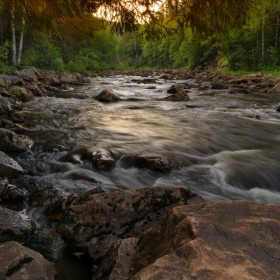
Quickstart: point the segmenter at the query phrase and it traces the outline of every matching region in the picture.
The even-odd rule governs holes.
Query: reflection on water
[[[107,191],[118,187],[135,189],[148,186],[178,186],[190,189],[199,194],[207,201],[245,199],[259,202],[280,204],[280,160],[279,156],[280,144],[280,114],[272,108],[280,101],[280,96],[263,94],[244,95],[240,94],[231,95],[225,90],[215,91],[214,96],[200,96],[201,92],[195,88],[189,93],[191,100],[187,102],[171,102],[157,101],[157,99],[168,95],[166,91],[175,81],[162,82],[151,87],[143,84],[130,83],[132,79],[141,77],[114,77],[104,79],[94,78],[91,85],[76,88],[70,94],[40,98],[23,106],[30,123],[36,123],[36,131],[30,132],[30,136],[36,143],[31,152],[21,155],[18,160],[28,172],[24,180],[34,180],[41,184],[49,182],[69,193],[88,190],[100,185]],[[62,155],[78,147],[83,147],[93,150],[104,149],[116,160],[116,167],[113,171],[104,172],[97,170],[94,165],[83,159],[74,162],[62,161]],[[175,168],[170,173],[160,173],[134,167],[123,169],[119,161],[124,155],[145,153],[155,154],[169,160]],[[122,98],[137,97],[143,101],[123,101],[112,104],[99,103],[93,99],[105,88],[111,89]]]

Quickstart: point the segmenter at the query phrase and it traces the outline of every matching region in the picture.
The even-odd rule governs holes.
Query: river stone
[[[185,92],[179,92],[181,93],[176,93],[164,98],[159,99],[159,100],[164,101],[186,101],[190,100],[190,99],[187,93]]]
[[[107,151],[103,150],[99,151],[95,151],[89,152],[91,153],[87,155],[89,159],[93,162],[97,169],[101,171],[107,171],[112,169],[115,168],[116,164],[114,160]]]
[[[34,100],[35,98],[31,91],[25,88],[21,87],[15,87],[17,86],[13,87],[13,89],[16,93],[16,99],[17,97],[20,101],[25,102],[29,102]]]
[[[4,177],[11,178],[17,177],[25,173],[24,172],[24,171],[20,165],[14,160],[8,156],[4,153],[0,151],[0,177]]]
[[[34,207],[38,207],[47,206],[52,204],[64,197],[63,193],[60,189],[53,187],[47,187],[47,188],[35,190],[32,194],[30,198],[30,204]]]
[[[0,119],[0,128],[3,128],[11,130],[16,133],[20,133],[25,132],[30,130],[28,129],[27,128],[20,125],[16,123],[13,123],[12,121],[4,119]]]
[[[227,85],[218,83],[213,83],[211,87],[211,89],[218,90],[226,89],[229,87]]]
[[[78,82],[77,78],[77,74],[75,75],[76,74],[65,73],[61,73],[59,77],[60,82],[63,84],[76,84]]]
[[[116,96],[112,91],[106,89],[102,91],[95,99],[100,102],[117,102],[121,100],[120,97]]]
[[[145,233],[138,243],[137,253],[135,256],[131,270],[133,277],[128,279],[135,280],[143,279],[156,280],[198,279],[217,280],[237,279],[250,280],[264,279],[271,280],[280,279],[280,207],[275,205],[265,205],[244,201],[235,201],[233,202],[224,202],[187,206],[176,207],[169,211],[159,224]]]
[[[0,151],[9,152],[23,152],[31,149],[31,145],[32,146],[34,142],[28,137],[23,135],[19,135],[11,131],[6,129],[0,128]]]
[[[23,83],[22,79],[12,75],[11,76],[5,75],[1,74],[3,75],[0,75],[0,86],[7,88],[8,88],[13,85],[18,85]]]
[[[275,108],[276,111],[279,112],[280,112],[280,103],[278,103]]]
[[[42,93],[44,93],[42,89],[38,87],[39,86],[35,84],[31,84],[27,86],[26,85],[26,89],[30,91],[35,96],[40,96],[44,94]]]
[[[1,207],[0,208],[0,242],[11,241],[23,242],[27,242],[34,232],[35,228],[35,226],[33,222],[26,215]]]
[[[168,210],[176,206],[203,201],[200,197],[188,190],[181,188],[174,188],[155,187],[151,188],[146,188],[135,190],[126,190],[120,189],[110,192],[102,192],[101,187],[79,196],[72,201],[72,205],[64,212],[57,228],[58,232],[69,246],[75,251],[83,251],[89,253],[90,257],[96,260],[103,256],[111,244],[115,243],[119,240],[133,237],[134,238],[140,237],[144,231],[152,227],[159,222],[163,214]]]
[[[278,82],[273,88],[268,90],[268,93],[280,93],[280,82]]]
[[[121,158],[121,164],[123,168],[129,168],[133,166],[139,168],[139,169],[143,169],[143,168],[151,170],[155,172],[168,172],[172,170],[173,168],[172,164],[170,163],[168,159],[157,155],[149,154],[128,154],[130,155],[126,155]]]
[[[184,91],[181,85],[172,85],[167,91],[167,93],[172,94],[180,93],[184,93]]]
[[[39,73],[35,67],[31,67],[31,68],[22,69],[22,70],[16,72],[16,75],[21,78],[29,82],[37,82],[39,77],[39,79],[42,79],[42,75]]]
[[[0,244],[0,279],[11,280],[53,280],[55,276],[55,270],[54,265],[45,259],[38,253],[30,249],[25,247],[18,243],[13,241],[11,241]]]

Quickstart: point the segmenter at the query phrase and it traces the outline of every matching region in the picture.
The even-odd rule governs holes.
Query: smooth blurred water
[[[229,94],[230,89],[213,91],[215,96],[201,96],[202,90],[191,89],[189,95],[191,100],[187,102],[169,102],[156,100],[169,95],[165,92],[172,84],[188,82],[197,83],[196,81],[170,81],[158,80],[158,84],[137,84],[130,81],[134,79],[141,79],[141,77],[118,76],[107,78],[93,78],[91,84],[75,88],[74,91],[60,93],[55,96],[43,97],[22,105],[29,123],[34,123],[36,129],[28,134],[36,142],[31,151],[21,155],[17,160],[29,172],[22,181],[35,181],[39,184],[50,184],[60,188],[67,193],[82,192],[100,185],[106,190],[111,190],[119,187],[133,189],[152,186],[170,186],[187,188],[199,194],[207,201],[219,201],[243,199],[264,203],[280,204],[280,114],[273,108],[280,100],[280,95],[259,94]],[[154,172],[146,169],[123,168],[120,162],[123,156],[131,154],[143,154],[151,153],[168,159],[176,168],[167,173]],[[117,165],[114,170],[107,172],[98,171],[92,164],[81,159],[79,152],[75,155],[76,161],[69,162],[61,159],[69,152],[81,147],[90,148],[94,150],[106,150],[116,159]],[[108,104],[96,102],[93,98],[106,88],[112,90],[122,98],[138,98],[143,101],[124,101]]]

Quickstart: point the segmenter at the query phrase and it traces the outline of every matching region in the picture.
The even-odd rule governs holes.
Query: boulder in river
[[[23,152],[31,149],[32,146],[34,142],[28,137],[23,135],[19,135],[7,129],[0,128],[0,151],[7,152],[7,153],[12,152]]]
[[[164,98],[159,99],[159,100],[164,101],[189,101],[190,99],[187,93],[185,92],[179,92],[181,93],[176,93]]]
[[[159,222],[163,214],[168,210],[176,206],[192,203],[200,203],[204,201],[197,195],[188,190],[181,188],[171,188],[156,187],[152,188],[146,188],[135,190],[126,190],[120,189],[110,192],[102,192],[101,188],[98,188],[79,196],[73,200],[71,205],[64,212],[57,228],[58,232],[70,247],[75,251],[83,251],[88,252],[93,259],[98,259],[105,254],[110,245],[122,239],[129,238],[137,238],[141,236],[144,231],[152,227]]]
[[[174,94],[179,93],[183,93],[184,91],[184,90],[181,85],[175,84],[177,85],[172,85],[167,91],[167,93]]]
[[[228,85],[220,83],[213,83],[211,87],[211,89],[218,90],[227,89],[228,87]]]
[[[275,108],[276,111],[279,112],[280,112],[280,103],[278,103]]]
[[[265,205],[244,201],[235,201],[176,207],[170,210],[160,223],[144,234],[137,244],[137,253],[130,268],[131,274],[130,280],[147,279],[151,280],[162,279],[170,280],[185,279],[205,279],[209,280],[240,279],[248,280],[257,279],[266,279],[271,280],[280,279],[280,207],[275,205]]]
[[[151,170],[155,172],[167,172],[171,171],[174,167],[167,158],[158,155],[150,154],[130,154],[123,156],[121,159],[121,164],[123,168],[138,167],[136,168],[143,169],[147,169]]]
[[[27,242],[34,232],[35,230],[35,225],[26,215],[1,207],[0,208],[0,243],[3,242],[8,241]]]
[[[117,102],[121,100],[121,98],[114,94],[112,91],[106,89],[102,91],[95,99],[100,102]]]
[[[102,151],[93,151],[88,154],[87,157],[92,160],[92,161],[98,170],[105,171],[111,170],[111,169],[115,168],[116,164],[114,160],[108,152],[104,150],[100,150]]]
[[[0,244],[0,279],[11,280],[53,280],[55,276],[55,270],[54,265],[45,259],[38,253],[28,248],[27,248],[16,242],[11,241]]]
[[[24,172],[24,171],[20,165],[13,159],[8,156],[4,153],[0,151],[0,177],[4,177],[11,178],[17,177],[25,173]]]

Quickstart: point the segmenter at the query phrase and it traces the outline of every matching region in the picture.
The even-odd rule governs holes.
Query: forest
[[[192,5],[188,5],[189,1],[169,1],[152,9],[149,7],[154,3],[163,1],[134,1],[138,8],[140,4],[147,9],[141,13],[141,18],[132,13],[135,6],[124,11],[120,1],[80,1],[85,3],[83,7],[79,6],[72,1],[45,1],[17,0],[9,1],[1,0],[0,5],[1,28],[0,33],[0,69],[2,73],[9,73],[20,67],[27,67],[34,66],[41,70],[46,70],[50,69],[88,74],[104,70],[115,69],[160,68],[177,68],[185,70],[191,70],[197,68],[205,70],[242,71],[263,71],[274,72],[280,70],[280,44],[279,40],[280,0],[246,1],[246,5],[237,0],[226,1],[222,4],[215,0],[205,2],[203,7],[198,5],[199,1],[193,1]],[[108,13],[112,15],[104,20],[100,18]],[[212,7],[210,12],[206,11],[208,5]],[[103,9],[97,9],[103,5]]]

